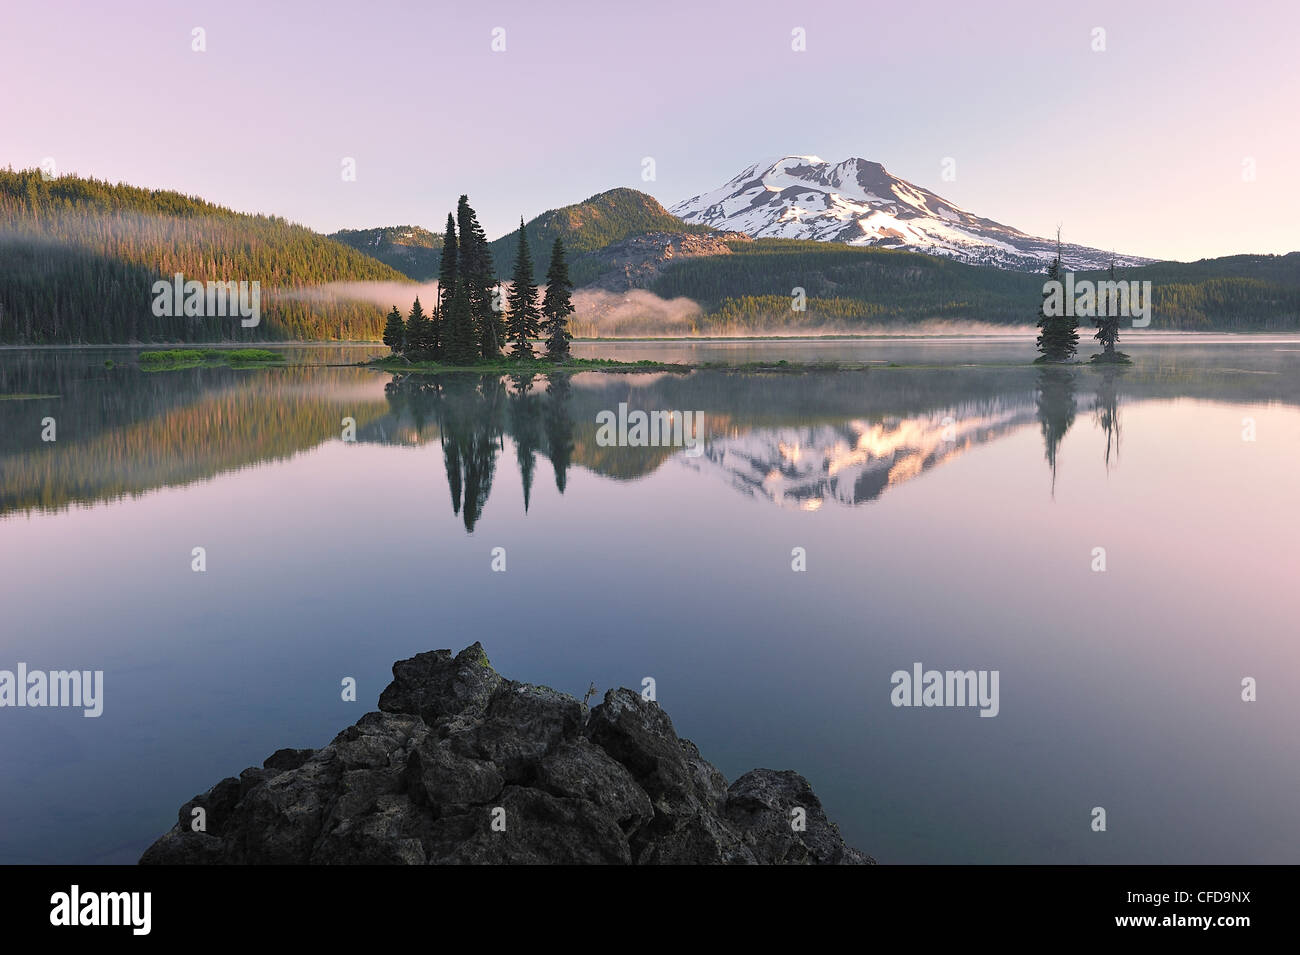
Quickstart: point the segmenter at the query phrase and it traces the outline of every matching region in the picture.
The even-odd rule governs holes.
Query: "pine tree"
[[[448,212],[439,273],[439,293],[436,312],[438,316],[434,329],[434,358],[441,361],[445,352],[445,324],[448,306],[457,281],[458,265],[458,247],[455,222],[453,214]]]
[[[1119,317],[1118,302],[1109,295],[1104,303],[1099,294],[1097,302],[1097,317],[1093,320],[1098,329],[1094,337],[1102,346],[1102,360],[1115,361],[1119,355],[1115,347],[1119,339]],[[1114,285],[1116,278],[1114,258],[1112,257],[1109,268],[1109,281]]]
[[[542,330],[546,339],[547,359],[556,362],[568,361],[570,355],[570,342],[572,337],[568,329],[568,316],[574,312],[570,294],[573,287],[569,277],[562,239],[556,237],[547,274],[547,286],[541,310],[543,315]]]
[[[478,348],[476,343],[469,299],[464,281],[457,281],[447,305],[444,320],[444,358],[447,363],[460,366],[473,364],[478,356]]]
[[[392,349],[394,354],[401,354],[406,349],[406,328],[403,318],[395,305],[393,307],[387,318],[383,334],[383,342]]]
[[[431,321],[425,314],[417,295],[407,321],[407,349],[414,357],[427,360],[432,357],[433,345],[433,329]]]
[[[534,356],[531,340],[538,336],[540,329],[540,313],[538,305],[538,290],[534,279],[533,264],[526,238],[524,223],[521,216],[519,235],[519,246],[515,263],[509,300],[509,315],[507,321],[508,340],[512,343],[511,358],[531,360]]]
[[[464,285],[472,323],[480,355],[487,360],[499,360],[504,342],[504,322],[499,309],[492,307],[500,300],[494,296],[495,278],[491,255],[484,232],[473,209],[469,206],[467,195],[462,195],[458,201],[457,220],[459,234],[458,257],[458,284]]]
[[[1074,316],[1065,314],[1068,310],[1063,298],[1059,315],[1047,316],[1045,305],[1051,292],[1044,290],[1038,314],[1037,325],[1041,330],[1036,342],[1040,357],[1037,361],[1059,363],[1069,361],[1077,353],[1078,340],[1077,321]],[[1061,282],[1062,264],[1060,242],[1058,232],[1057,254],[1047,272],[1049,282]]]

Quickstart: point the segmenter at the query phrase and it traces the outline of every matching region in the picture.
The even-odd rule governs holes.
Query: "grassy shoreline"
[[[264,365],[284,364],[285,355],[259,348],[223,349],[208,348],[202,349],[186,348],[139,352],[137,359],[143,370],[155,371],[208,366],[223,366],[244,367]]]

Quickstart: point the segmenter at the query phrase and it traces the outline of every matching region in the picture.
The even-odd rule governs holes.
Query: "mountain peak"
[[[767,165],[772,168],[784,163],[814,165],[824,165],[826,161],[815,155],[796,155],[792,154],[775,158],[769,161]]]
[[[902,249],[949,257],[967,262],[1023,271],[1044,271],[1056,252],[1056,241],[1031,236],[1009,226],[970,213],[929,190],[890,174],[881,163],[854,156],[833,164],[813,155],[788,155],[748,166],[724,185],[671,206],[668,211],[687,222],[750,235],[755,238],[781,238],[828,241]],[[1110,253],[1075,245],[1062,247],[1067,269],[1103,268],[1110,263]],[[1117,265],[1136,265],[1151,261],[1134,256],[1116,257]]]

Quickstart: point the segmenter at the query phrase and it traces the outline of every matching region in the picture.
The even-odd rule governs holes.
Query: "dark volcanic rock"
[[[580,701],[548,688],[505,679],[493,670],[481,645],[476,643],[454,657],[448,649],[424,653],[393,665],[394,679],[380,697],[380,711],[367,714],[322,749],[284,749],[181,806],[177,824],[143,853],[141,864],[604,864],[860,864],[874,861],[845,844],[806,780],[792,771],[752,770],[730,786],[688,740],[679,739],[666,712],[629,689],[611,690],[589,713]]]

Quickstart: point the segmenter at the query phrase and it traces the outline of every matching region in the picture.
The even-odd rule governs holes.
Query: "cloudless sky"
[[[278,214],[321,231],[412,223],[440,231],[459,194],[467,191],[491,238],[509,232],[519,220],[623,184],[645,190],[666,204],[715,188],[757,159],[792,154],[867,158],[973,212],[1035,234],[1051,235],[1059,224],[1067,241],[1153,257],[1187,259],[1244,252],[1286,252],[1300,248],[1300,71],[1296,66],[1300,5],[1296,0],[1083,2],[877,3],[860,0],[693,0],[497,2],[171,2],[140,0],[114,4],[7,2],[0,16],[0,165],[31,168],[50,156],[59,171],[190,193],[241,211]],[[356,159],[356,182],[342,181],[343,157]],[[792,51],[793,29],[806,30],[806,52]],[[192,51],[194,28],[205,30],[206,52]],[[490,49],[496,27],[505,29],[505,52]],[[948,156],[957,162],[954,182],[939,175]],[[1105,29],[1105,52],[1093,52],[1095,27]],[[656,179],[642,180],[644,157],[654,158]]]

